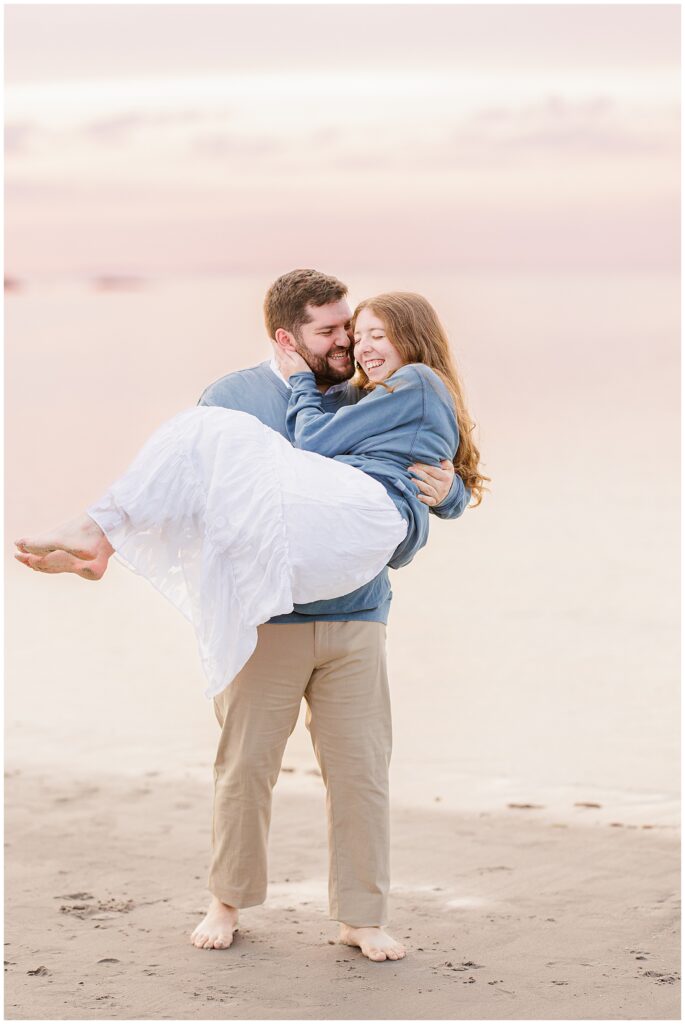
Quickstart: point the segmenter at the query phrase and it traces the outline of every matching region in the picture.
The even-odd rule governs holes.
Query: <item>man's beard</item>
[[[348,356],[349,361],[339,366],[329,364],[328,356],[319,356],[311,352],[297,337],[295,341],[296,351],[307,363],[314,373],[317,384],[332,386],[348,380],[354,375],[355,370],[349,349],[338,348],[330,350],[329,355],[337,355],[344,351]]]

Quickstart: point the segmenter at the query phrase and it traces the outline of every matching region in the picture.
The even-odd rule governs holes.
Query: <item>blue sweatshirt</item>
[[[437,464],[444,459],[453,460],[459,443],[459,434],[453,401],[442,379],[426,364],[414,363],[402,366],[385,380],[391,390],[380,385],[368,392],[357,403],[332,412],[326,412],[312,372],[301,372],[290,376],[291,392],[286,420],[288,436],[295,446],[350,464],[376,479],[384,486],[408,525],[407,535],[388,563],[393,569],[406,564],[427,541],[429,529],[429,508],[418,499],[417,490],[408,468],[413,463]],[[465,501],[468,493],[462,482]]]
[[[282,379],[273,372],[267,360],[257,366],[226,375],[207,387],[200,397],[198,405],[220,406],[252,414],[289,440],[286,423],[291,390]],[[270,620],[279,623],[353,620],[387,622],[392,593],[386,568],[373,580],[348,595],[330,600],[295,606],[294,612]],[[331,389],[322,395],[317,390],[324,412],[333,413],[355,404],[362,398],[367,402],[372,396],[360,391],[348,383]],[[454,519],[462,514],[470,499],[470,492],[456,476],[449,493],[442,505],[430,507],[430,513],[445,519]],[[401,561],[393,560],[392,567],[396,568],[408,563],[425,541],[425,537],[414,529],[411,522],[403,545],[404,551]],[[418,488],[411,481],[408,486],[418,495]],[[421,509],[429,508],[416,500]],[[405,472],[412,459],[403,468]]]

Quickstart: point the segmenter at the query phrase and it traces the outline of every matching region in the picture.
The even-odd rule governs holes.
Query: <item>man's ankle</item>
[[[386,925],[351,925],[344,922],[339,922],[340,928],[351,928],[355,929],[366,928],[364,929],[373,928],[379,930],[385,929]]]

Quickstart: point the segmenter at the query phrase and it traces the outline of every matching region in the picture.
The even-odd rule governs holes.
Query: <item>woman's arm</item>
[[[286,419],[288,435],[294,446],[330,457],[348,453],[369,438],[415,422],[417,431],[420,426],[425,405],[424,383],[418,375],[399,371],[392,378],[392,393],[381,386],[376,388],[355,405],[343,407],[334,413],[326,413],[323,409],[322,397],[316,386],[313,372],[299,372],[289,377],[292,388]]]

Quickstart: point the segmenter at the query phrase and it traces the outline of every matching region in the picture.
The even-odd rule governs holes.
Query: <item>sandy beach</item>
[[[410,955],[400,963],[371,964],[356,950],[336,943],[337,927],[327,916],[323,785],[318,777],[284,770],[276,787],[270,851],[270,895],[265,906],[246,910],[231,950],[196,951],[186,939],[204,910],[210,787],[188,778],[169,781],[153,771],[136,780],[113,775],[72,776],[15,770],[8,777],[5,979],[7,1019],[675,1019],[679,1018],[678,886],[679,856],[676,836],[669,828],[555,823],[537,819],[535,811],[516,809],[458,815],[441,809],[393,810],[391,929],[406,942]]]

